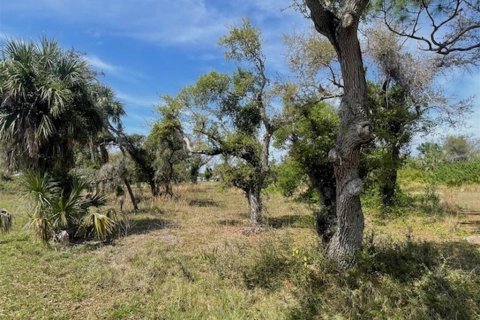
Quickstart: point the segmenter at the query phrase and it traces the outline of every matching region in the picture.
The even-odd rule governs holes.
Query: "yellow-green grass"
[[[23,199],[14,194],[0,193],[0,205],[15,213],[14,231],[6,235],[0,235],[0,319],[333,319],[477,319],[480,315],[479,248],[464,242],[464,237],[473,231],[464,228],[465,217],[461,215],[434,217],[411,215],[383,221],[366,210],[366,235],[365,248],[359,256],[357,266],[348,272],[340,271],[323,257],[314,228],[311,211],[306,207],[275,194],[268,195],[265,201],[267,226],[262,233],[249,233],[248,210],[244,196],[236,189],[221,190],[215,183],[176,186],[177,198],[151,200],[146,189],[135,191],[143,195],[139,213],[128,212],[133,224],[129,235],[106,245],[91,243],[76,244],[64,250],[54,247],[47,247],[32,238],[24,226],[27,221],[27,210]],[[472,210],[478,208],[476,200],[471,200]]]

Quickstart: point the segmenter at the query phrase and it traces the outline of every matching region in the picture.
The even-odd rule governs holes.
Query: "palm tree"
[[[119,133],[123,133],[121,117],[125,115],[125,112],[122,103],[116,98],[113,90],[105,85],[98,83],[92,89],[93,94],[96,106],[101,110],[103,121],[103,128],[96,135],[92,135],[89,139],[88,146],[88,152],[90,156],[90,162],[98,168],[107,163],[109,158],[108,147],[114,145],[120,145]]]
[[[21,170],[30,169],[51,173],[57,177],[65,177],[74,164],[74,149],[76,145],[84,145],[90,137],[97,134],[105,125],[104,110],[98,105],[98,84],[95,78],[95,74],[80,54],[72,50],[63,50],[56,41],[43,38],[38,43],[13,40],[7,41],[2,48],[0,66],[0,141],[5,145],[8,167]]]

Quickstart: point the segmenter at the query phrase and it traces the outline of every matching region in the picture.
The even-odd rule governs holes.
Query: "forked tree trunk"
[[[336,215],[337,223],[335,232],[326,247],[327,255],[344,267],[351,265],[354,260],[356,252],[361,248],[364,228],[364,217],[361,207],[360,196],[363,184],[359,176],[360,152],[361,145],[371,140],[371,129],[367,117],[367,88],[361,51],[357,33],[359,18],[369,1],[355,0],[341,2],[343,17],[337,17],[323,6],[319,0],[307,0],[307,4],[311,12],[311,17],[315,24],[317,31],[326,36],[335,48],[341,68],[344,90],[339,112],[340,120],[340,128],[335,148],[330,151],[329,158],[334,164],[336,183]]]

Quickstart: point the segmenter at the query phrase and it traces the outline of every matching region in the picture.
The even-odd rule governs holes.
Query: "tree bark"
[[[151,191],[153,197],[157,197],[159,194],[159,190],[157,184],[155,183],[154,178],[149,177],[148,180],[148,181]]]
[[[363,183],[359,176],[360,152],[361,145],[371,140],[370,124],[367,120],[367,87],[361,51],[357,33],[359,18],[369,1],[355,0],[342,2],[342,17],[337,17],[329,11],[317,0],[307,0],[307,5],[310,10],[312,19],[318,32],[326,36],[336,50],[341,69],[344,86],[344,94],[341,101],[339,113],[340,119],[340,128],[335,148],[330,151],[329,158],[334,164],[336,184],[336,229],[326,248],[327,255],[342,266],[347,267],[353,263],[356,253],[361,247],[363,238],[364,220],[360,199]]]
[[[265,126],[267,131],[264,135],[262,142],[262,150],[260,156],[260,164],[258,167],[258,172],[254,178],[253,185],[247,190],[247,195],[250,211],[251,224],[257,225],[262,222],[262,212],[263,208],[262,206],[261,191],[264,186],[269,173],[269,151],[271,139],[273,135],[274,128],[270,124],[265,121]]]
[[[136,211],[138,210],[138,206],[135,198],[130,184],[128,180],[129,179],[124,179],[124,182],[128,191],[132,204],[135,212]]]
[[[258,188],[249,188],[247,195],[250,211],[250,216],[251,222],[253,225],[257,225],[261,223],[262,219],[262,207],[261,190]]]

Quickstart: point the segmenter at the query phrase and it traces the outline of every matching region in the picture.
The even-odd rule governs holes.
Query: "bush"
[[[68,191],[63,188],[47,174],[41,174],[33,172],[29,172],[24,175],[23,183],[24,190],[31,203],[32,207],[30,215],[30,225],[37,237],[46,243],[55,237],[61,230],[65,230],[72,237],[82,237],[86,238],[93,235],[100,240],[105,240],[115,229],[117,222],[121,220],[111,209],[105,213],[102,213],[97,209],[104,204],[104,200],[99,194],[83,194],[87,190],[88,184],[76,178],[73,179]]]
[[[232,285],[241,286],[252,291],[268,290],[261,295],[277,294],[296,302],[283,312],[286,319],[417,319],[476,319],[480,312],[480,284],[477,267],[480,262],[480,254],[476,248],[464,243],[439,244],[414,241],[409,234],[406,241],[393,242],[387,241],[377,242],[371,237],[357,257],[357,265],[348,271],[339,270],[337,266],[325,258],[320,247],[314,244],[297,247],[288,235],[267,237],[254,251],[246,247],[240,247],[232,252],[216,251],[205,257],[225,280],[230,279]]]
[[[434,181],[440,184],[444,184],[450,186],[458,186],[464,184],[475,184],[480,183],[480,161],[465,161],[459,162],[445,163],[439,166],[433,173],[433,177]]]

